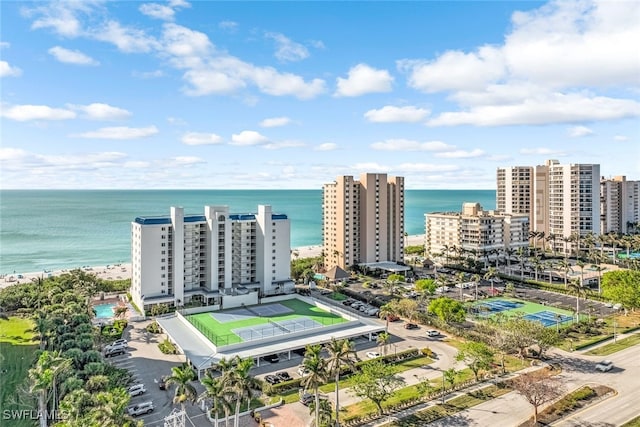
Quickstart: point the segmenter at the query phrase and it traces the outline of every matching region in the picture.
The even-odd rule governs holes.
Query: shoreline
[[[80,269],[87,273],[95,274],[98,278],[108,280],[123,280],[131,278],[132,270],[132,263],[118,263],[118,264],[94,266],[85,266],[73,268],[50,270],[44,270],[40,272],[33,272],[5,274],[0,275],[0,288],[16,284],[27,283],[37,278],[47,278],[61,275],[75,269]],[[306,258],[316,257],[320,255],[322,251],[322,245],[312,245],[293,248],[291,248],[291,260]],[[425,234],[419,235],[410,235],[406,237],[407,246],[412,246],[424,244]]]

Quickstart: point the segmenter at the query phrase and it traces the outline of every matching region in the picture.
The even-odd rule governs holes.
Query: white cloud
[[[8,47],[10,47],[10,43],[9,42],[1,41],[0,42],[0,49],[10,48]]]
[[[480,126],[521,125],[525,124],[532,125],[558,123],[566,123],[603,120],[611,120],[628,117],[640,116],[640,103],[632,100],[603,97],[592,97],[577,93],[566,94],[556,93],[546,96],[542,93],[536,98],[532,98],[517,104],[493,105],[484,105],[473,107],[466,111],[456,112],[445,112],[427,122],[429,126],[448,126],[469,124]]]
[[[471,52],[447,51],[432,59],[406,59],[397,62],[398,68],[408,73],[408,85],[423,92],[449,92],[449,99],[459,104],[459,110],[442,112],[428,123],[433,126],[464,125],[492,126],[530,124],[535,125],[610,120],[640,115],[640,104],[633,99],[624,99],[615,94],[623,92],[610,89],[637,88],[640,83],[640,63],[633,40],[640,39],[640,27],[637,23],[640,15],[640,2],[581,1],[571,2],[553,0],[535,9],[525,12],[517,12],[512,15],[512,28],[500,45],[478,47]],[[607,65],[594,67],[594,63]]]
[[[233,21],[223,21],[219,22],[218,27],[223,30],[230,32],[234,32],[236,31],[238,27],[238,23]]]
[[[163,20],[173,20],[175,12],[171,7],[166,6],[155,3],[144,3],[139,8],[140,12],[152,18]]]
[[[129,169],[145,169],[151,167],[151,163],[147,161],[127,161],[123,163],[122,167]]]
[[[108,21],[100,27],[92,30],[91,36],[98,40],[114,44],[120,51],[127,53],[146,53],[158,48],[158,42],[152,37],[146,34],[144,31],[130,27],[125,27],[116,21]]]
[[[122,127],[107,127],[96,130],[83,133],[71,136],[84,138],[103,139],[124,140],[144,138],[157,134],[159,130],[154,126],[151,126],[142,128]]]
[[[133,77],[144,79],[149,79],[163,77],[165,73],[161,70],[156,70],[154,71],[149,71],[145,72],[133,71],[132,74]]]
[[[262,146],[266,149],[273,150],[287,148],[291,148],[302,147],[306,145],[306,144],[300,141],[284,140],[286,141],[271,142],[264,145]]]
[[[0,115],[9,119],[17,121],[46,120],[64,120],[76,118],[76,113],[66,109],[54,108],[44,105],[18,105],[7,108],[3,105],[0,111]]]
[[[16,77],[21,75],[22,74],[22,70],[21,69],[17,67],[13,67],[6,61],[0,61],[0,77]]]
[[[175,126],[184,126],[188,124],[184,119],[176,117],[168,117],[167,120],[168,123]]]
[[[242,131],[241,133],[232,135],[232,145],[247,146],[257,145],[266,143],[270,140],[268,138],[255,131]]]
[[[169,5],[174,8],[190,8],[191,6],[191,4],[184,0],[169,0]]]
[[[440,164],[422,163],[402,163],[396,167],[397,170],[409,172],[448,172],[455,171],[459,170],[459,167],[455,165]]]
[[[69,108],[77,111],[81,111],[85,114],[84,118],[95,120],[103,120],[107,121],[112,120],[122,120],[131,117],[132,113],[127,110],[102,103],[94,103],[87,105],[74,105],[72,104],[68,105]]]
[[[391,169],[387,166],[381,165],[375,162],[363,162],[361,163],[357,163],[351,166],[350,165],[350,169],[354,169],[359,171],[378,172],[383,172],[385,173]]]
[[[410,87],[426,92],[434,92],[450,90],[464,90],[483,89],[487,83],[500,79],[505,74],[505,68],[500,51],[492,47],[481,47],[477,53],[466,54],[459,51],[448,51],[433,61],[422,61],[402,60],[398,61],[398,68],[410,72],[408,83]]]
[[[371,149],[383,151],[433,151],[437,152],[442,151],[453,151],[457,148],[440,141],[435,141],[421,142],[413,140],[401,139],[390,139],[382,142],[376,142],[370,145]]]
[[[279,60],[285,62],[293,62],[302,60],[309,57],[309,52],[306,47],[291,40],[282,34],[278,33],[267,33],[266,36],[276,42],[276,48],[275,57]]]
[[[260,126],[265,128],[278,127],[284,126],[290,123],[291,123],[291,119],[287,117],[276,117],[272,118],[269,118],[265,119],[260,122]]]
[[[170,160],[171,162],[182,166],[187,165],[191,165],[205,163],[207,162],[203,159],[198,157],[192,156],[179,156],[175,157]]]
[[[99,62],[87,55],[77,50],[71,50],[64,48],[60,46],[56,46],[49,49],[47,52],[60,62],[78,65],[90,65],[94,66],[99,65]]]
[[[22,159],[28,156],[28,152],[22,149],[7,147],[0,147],[0,161],[13,161]]]
[[[614,140],[619,141],[627,141],[629,138],[627,136],[621,135],[616,135],[614,138]]]
[[[573,127],[568,129],[567,132],[570,137],[574,138],[578,137],[582,137],[591,135],[595,134],[593,130],[587,127],[583,126],[575,126]]]
[[[337,149],[338,145],[335,143],[323,143],[313,148],[316,151],[332,151]]]
[[[563,157],[567,155],[565,152],[560,151],[542,147],[535,148],[524,148],[520,150],[520,153],[526,155],[535,155],[554,156]]]
[[[213,49],[213,45],[206,34],[172,23],[167,23],[163,25],[162,42],[162,50],[163,52],[179,58],[196,58],[209,56]],[[173,63],[181,67],[191,64],[200,65],[201,61],[189,62],[182,62],[185,60]]]
[[[67,37],[75,37],[81,34],[83,30],[78,15],[82,12],[86,13],[91,9],[92,5],[84,2],[76,1],[61,1],[55,2],[45,3],[34,8],[24,8],[20,11],[27,17],[36,17],[31,26],[32,29],[51,29],[58,34]]]
[[[337,89],[334,96],[341,96],[350,97],[359,96],[370,93],[390,92],[392,89],[393,78],[387,70],[381,70],[375,69],[365,64],[358,64],[350,69],[347,78],[337,78]]]
[[[365,118],[371,122],[382,123],[388,123],[401,122],[412,123],[419,122],[426,118],[429,115],[430,111],[426,109],[418,108],[411,106],[400,107],[390,106],[385,106],[380,109],[374,109],[367,111],[364,115]]]
[[[462,150],[457,150],[437,153],[433,156],[440,158],[475,158],[479,157],[484,156],[485,152],[480,149],[475,149],[470,151]]]
[[[219,144],[223,142],[223,138],[213,133],[204,133],[190,132],[183,135],[181,139],[182,143],[188,145],[210,145]]]

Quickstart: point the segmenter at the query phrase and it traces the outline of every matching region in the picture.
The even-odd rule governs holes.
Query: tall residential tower
[[[404,256],[404,177],[387,177],[387,174],[362,174],[359,181],[350,176],[338,176],[336,181],[323,185],[323,249],[325,257],[325,269],[338,266],[344,269],[355,264],[388,261],[402,261]]]

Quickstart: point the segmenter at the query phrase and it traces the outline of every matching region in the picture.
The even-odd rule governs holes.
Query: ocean
[[[259,204],[271,205],[275,213],[287,214],[291,221],[291,248],[322,244],[322,194],[321,190],[1,190],[0,195],[0,274],[19,272],[34,272],[92,265],[103,265],[130,262],[130,224],[137,216],[168,215],[171,206],[183,206],[186,214],[204,214],[204,205],[228,205],[232,213],[255,213]],[[424,214],[429,212],[448,211],[460,211],[463,202],[478,202],[486,209],[495,209],[495,190],[405,190],[405,229],[411,235],[424,233]]]

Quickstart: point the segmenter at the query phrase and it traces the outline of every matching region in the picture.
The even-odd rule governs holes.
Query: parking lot
[[[135,418],[144,421],[145,426],[161,426],[164,422],[164,417],[170,414],[173,409],[180,407],[172,403],[174,389],[160,390],[158,382],[162,376],[170,375],[172,367],[181,365],[185,360],[183,355],[166,355],[160,352],[157,344],[164,339],[164,334],[149,334],[143,329],[149,322],[131,323],[125,331],[123,337],[128,340],[127,351],[124,355],[115,356],[105,359],[114,366],[128,370],[133,376],[133,384],[143,384],[146,391],[142,394],[131,398],[130,406],[149,401],[153,402],[154,409],[151,413],[141,415]],[[188,417],[187,426],[211,426],[203,411],[197,406],[187,405],[186,409]],[[200,384],[194,383],[201,392]]]

